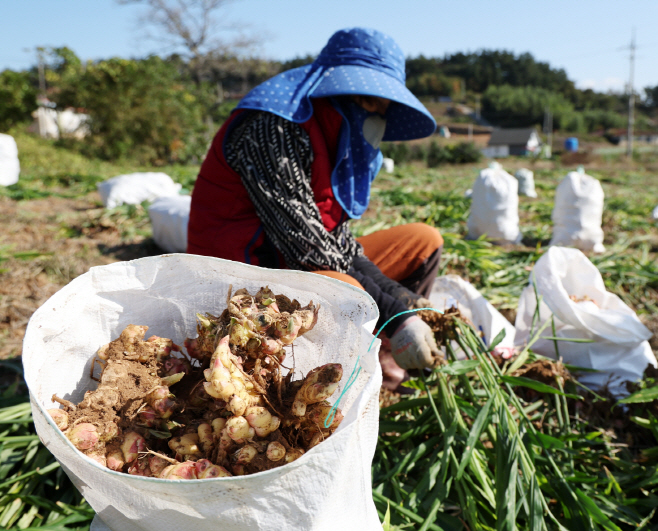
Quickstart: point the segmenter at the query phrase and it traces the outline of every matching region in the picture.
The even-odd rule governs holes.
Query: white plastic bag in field
[[[12,136],[5,134],[0,134],[0,186],[9,186],[17,183],[20,172],[20,167],[17,144]]]
[[[173,253],[180,252],[185,252],[187,248],[187,232],[190,212],[191,200],[191,196],[187,195],[175,195],[177,196],[158,198],[148,208],[149,217],[151,222],[154,242],[161,248],[167,252]]]
[[[652,213],[652,217],[654,220],[658,220],[658,206],[657,206],[653,209]]]
[[[97,514],[95,529],[155,531],[199,531],[290,530],[382,529],[371,493],[371,463],[377,441],[381,371],[378,361],[379,341],[367,352],[378,316],[376,304],[366,292],[334,279],[300,271],[266,269],[214,258],[175,253],[92,268],[60,290],[33,314],[24,338],[23,361],[37,433]],[[147,336],[155,334],[183,344],[185,337],[196,337],[196,312],[220,313],[225,307],[229,285],[255,293],[262,285],[306,304],[311,300],[321,306],[317,326],[294,343],[294,368],[297,379],[319,365],[334,362],[343,364],[344,376],[332,400],[345,391],[340,404],[345,417],[338,429],[329,438],[288,465],[253,475],[199,480],[169,480],[134,476],[109,470],[79,452],[57,428],[45,409],[58,406],[50,400],[53,394],[76,403],[82,400],[85,390],[96,387],[88,373],[97,348],[118,336],[128,324],[148,324]],[[362,370],[352,386],[345,390],[345,384],[360,356]]]
[[[159,172],[138,172],[114,177],[98,184],[97,188],[104,206],[108,208],[114,208],[123,204],[139,204],[145,201],[151,201],[160,197],[169,197],[178,195],[181,189],[181,185],[173,181],[167,174]]]
[[[456,275],[447,275],[436,278],[429,298],[435,308],[442,311],[455,306],[466,319],[470,320],[478,331],[482,334],[484,343],[489,346],[493,340],[504,329],[505,336],[495,349],[502,354],[510,353],[514,346],[515,332],[514,326],[488,302],[472,284]]]
[[[386,158],[383,158],[382,166],[384,170],[387,173],[393,173],[395,164],[393,159],[385,157]]]
[[[519,168],[515,173],[515,177],[518,182],[518,194],[523,195],[534,198],[538,197],[535,189],[534,180],[534,175],[532,171],[526,168]]]
[[[468,222],[468,239],[476,239],[483,235],[494,241],[516,243],[520,242],[522,235],[519,229],[518,202],[518,181],[499,166],[482,169],[473,186],[471,207]]]
[[[622,381],[636,381],[641,378],[647,364],[658,365],[647,340],[653,335],[640,321],[634,311],[617,296],[606,291],[602,277],[597,269],[580,250],[561,247],[551,247],[536,263],[533,270],[538,294],[543,297],[540,307],[539,319],[535,326],[535,330],[554,314],[557,337],[593,340],[591,344],[557,341],[559,353],[565,363],[601,371],[597,373],[582,373],[578,379],[587,386],[599,388],[607,384],[610,391],[619,396],[628,394]],[[523,347],[530,339],[530,329],[536,306],[536,298],[533,287],[529,285],[524,290],[520,298],[516,321],[516,344]],[[556,359],[555,341],[540,339],[531,347],[534,352]],[[552,337],[553,333],[550,325],[541,335]]]
[[[574,171],[568,173],[556,189],[554,209],[552,214],[553,228],[553,234],[550,245],[574,247],[585,251],[602,252],[606,249],[603,244],[604,233],[601,227],[604,202],[604,192],[598,180],[580,171]]]

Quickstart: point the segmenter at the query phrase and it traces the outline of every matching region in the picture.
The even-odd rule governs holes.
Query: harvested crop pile
[[[435,340],[439,346],[444,345],[448,342],[456,339],[456,320],[467,322],[458,309],[454,307],[451,307],[442,312],[427,310],[418,311],[417,314],[422,320],[426,322],[434,334]]]
[[[343,418],[339,409],[330,417],[332,407],[327,400],[335,391],[342,376],[341,364],[328,364],[312,369],[303,380],[292,380],[292,370],[284,375],[285,348],[291,346],[295,339],[313,328],[317,322],[319,307],[310,302],[305,308],[297,301],[262,288],[253,296],[243,289],[228,294],[227,307],[219,316],[197,314],[197,338],[184,340],[187,354],[171,340],[154,336],[144,340],[148,326],[128,325],[118,338],[98,350],[94,363],[102,367],[97,389],[86,393],[84,399],[77,405],[53,396],[64,408],[49,410],[51,417],[77,449],[110,469],[136,475],[173,479],[198,479],[255,473],[290,463],[332,434]]]

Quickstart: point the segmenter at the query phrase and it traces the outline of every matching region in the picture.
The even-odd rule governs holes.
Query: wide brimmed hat
[[[383,140],[388,141],[422,138],[433,134],[436,128],[436,121],[424,106],[405,86],[405,60],[402,51],[392,38],[376,30],[359,28],[336,31],[313,64],[322,68],[323,72],[318,82],[308,93],[312,98],[345,95],[365,95],[385,98],[393,101],[386,113],[386,130]]]
[[[253,89],[238,105],[237,109],[255,109],[268,111],[298,123],[308,120],[313,112],[309,98],[352,95],[365,95],[386,98],[392,102],[386,113],[386,128],[383,141],[409,140],[426,137],[434,133],[436,126],[435,120],[426,108],[405,86],[405,61],[402,51],[392,38],[376,30],[361,28],[339,30],[332,36],[315,61],[310,65],[283,72]]]

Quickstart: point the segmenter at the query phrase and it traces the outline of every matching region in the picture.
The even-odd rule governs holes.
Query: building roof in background
[[[538,134],[535,128],[511,128],[509,129],[494,129],[491,134],[488,145],[525,145],[533,134]]]
[[[469,129],[471,134],[476,135],[491,134],[493,128],[479,125],[475,124],[459,123],[439,123],[439,126],[445,126],[449,128],[450,133],[457,134],[469,134]]]

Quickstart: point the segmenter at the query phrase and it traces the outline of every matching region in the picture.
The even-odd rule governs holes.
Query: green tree
[[[604,130],[616,128],[623,128],[626,124],[628,118],[623,115],[615,112],[604,110],[591,110],[589,109],[581,112],[583,117],[585,130],[589,131]]]
[[[645,90],[645,98],[643,103],[647,108],[652,109],[658,109],[658,85],[652,87],[645,87],[644,92]]]
[[[34,80],[29,72],[18,72],[10,70],[5,70],[0,73],[0,131],[6,131],[14,125],[30,120],[31,114],[37,107],[36,101],[37,91]]]
[[[560,92],[568,97],[575,91],[574,83],[569,80],[564,69],[552,69],[549,64],[536,61],[530,53],[524,53],[517,56],[511,52],[503,50],[481,50],[476,53],[447,55],[440,64],[446,76],[458,76],[465,80],[467,90],[479,93],[486,91],[490,85],[508,85],[518,87],[527,86],[542,87],[549,90]]]
[[[429,145],[427,155],[427,165],[429,168],[433,168],[437,167],[442,164],[449,162],[451,157],[449,149],[445,147],[440,145],[434,140],[432,140]]]
[[[461,142],[450,146],[451,152],[450,162],[457,164],[473,163],[481,160],[482,156],[481,151],[477,148],[473,142]]]
[[[90,115],[90,145],[97,154],[108,159],[115,159],[130,156],[151,162],[182,161],[194,156],[202,156],[207,147],[202,137],[202,109],[197,99],[186,86],[175,66],[158,57],[151,57],[141,60],[130,60],[115,58],[88,64],[85,70],[76,78],[68,80],[76,86],[61,86],[61,93],[68,95]]]
[[[461,80],[467,93],[483,94],[490,86],[535,87],[541,88],[560,94],[573,105],[575,110],[601,110],[624,113],[626,109],[627,100],[623,95],[598,93],[590,89],[582,90],[577,89],[564,70],[552,68],[548,63],[538,61],[529,53],[516,54],[503,50],[485,50],[472,53],[462,53],[448,54],[442,58],[419,56],[406,59],[407,86],[417,95],[447,95],[458,92]],[[444,84],[437,90],[439,83]]]
[[[82,75],[85,67],[79,57],[69,47],[54,47],[52,48],[41,48],[37,49],[43,54],[45,61],[44,75],[47,89],[46,93],[49,98],[56,103],[60,109],[68,107],[80,107],[79,96],[78,81]]]
[[[618,113],[626,113],[628,101],[626,97],[620,94],[608,93],[599,93],[590,89],[576,91],[572,100],[574,105],[577,110],[589,110],[606,111]]]
[[[141,35],[158,41],[160,45],[176,54],[181,73],[191,79],[195,85],[188,90],[203,107],[202,128],[205,144],[209,143],[216,128],[215,122],[225,116],[227,105],[226,99],[246,93],[250,87],[279,71],[273,62],[261,60],[253,57],[254,50],[260,46],[265,38],[263,33],[258,34],[250,30],[247,25],[231,23],[227,17],[226,6],[235,0],[115,0],[120,4],[137,4],[144,7],[139,17]],[[262,76],[263,70],[268,70],[269,75]]]
[[[451,96],[460,90],[461,80],[455,76],[451,78],[446,76],[442,68],[442,63],[441,59],[435,58],[426,58],[423,54],[415,58],[408,58],[405,63],[406,77],[406,85],[416,96],[429,96],[433,97],[444,96]]]
[[[315,60],[316,56],[308,54],[304,56],[297,56],[290,60],[285,61],[281,63],[281,71],[284,71],[303,66],[311,64]]]
[[[482,96],[482,115],[492,123],[504,127],[524,127],[542,124],[544,116],[545,109],[549,108],[553,115],[554,126],[558,129],[564,129],[567,124],[573,121],[574,109],[572,104],[561,94],[545,89],[531,86],[523,87],[515,87],[508,85],[501,86],[490,86]]]
[[[407,79],[406,85],[412,93],[418,96],[429,96],[433,97],[444,96],[452,96],[459,91],[460,83],[459,78],[449,78],[439,73],[431,73],[427,72]]]

